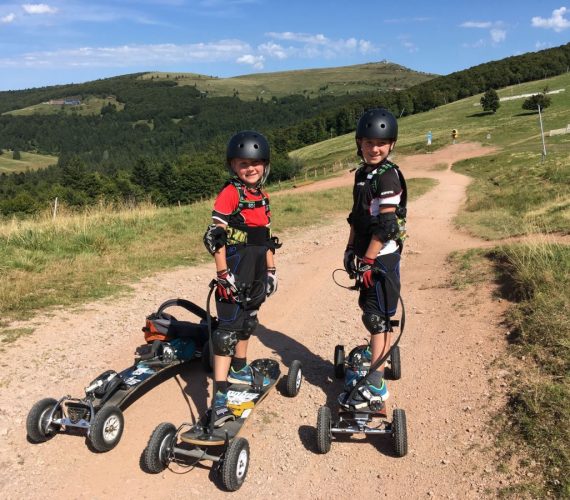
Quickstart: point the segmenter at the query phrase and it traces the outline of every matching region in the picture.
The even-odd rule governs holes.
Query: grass
[[[53,105],[46,102],[24,108],[3,113],[18,116],[28,116],[37,114],[46,115],[62,113],[69,114],[76,114],[82,116],[95,115],[99,115],[102,107],[110,103],[115,105],[118,111],[124,109],[124,104],[117,101],[115,97],[103,98],[90,96],[83,100],[80,105]]]
[[[9,344],[14,342],[21,337],[31,335],[35,329],[31,328],[15,328],[13,329],[4,329],[0,330],[0,349],[1,351],[4,344]]]
[[[526,446],[522,452],[529,455],[534,470],[538,469],[540,473],[537,479],[524,481],[519,491],[535,492],[532,497],[554,496],[560,498],[570,498],[570,393],[570,319],[567,314],[570,309],[570,247],[553,243],[541,243],[532,245],[526,244],[505,246],[491,253],[502,279],[504,295],[517,302],[509,311],[507,319],[511,332],[511,349],[513,356],[524,361],[524,369],[519,377],[513,379],[507,417],[503,431],[503,452],[506,456],[520,451],[521,442]],[[522,467],[529,465],[523,461]]]
[[[48,155],[42,155],[34,153],[20,152],[21,160],[13,160],[13,152],[9,150],[4,150],[3,154],[0,157],[0,173],[13,173],[24,172],[28,170],[34,170],[44,168],[57,163],[58,159],[57,157]]]
[[[412,71],[395,64],[386,62],[378,62],[350,66],[243,75],[230,78],[219,78],[191,73],[171,73],[157,72],[144,74],[141,78],[167,79],[174,80],[180,85],[191,85],[211,96],[232,96],[237,92],[242,100],[254,100],[260,97],[267,101],[274,97],[283,97],[293,94],[301,94],[312,97],[323,95],[343,95],[347,93],[372,92],[406,88],[431,79],[436,76]]]
[[[541,150],[540,130],[537,113],[530,113],[521,109],[523,100],[504,101],[496,114],[483,113],[478,104],[482,93],[426,112],[399,118],[399,137],[396,151],[403,154],[432,151],[451,144],[451,130],[455,128],[459,133],[458,141],[475,141],[500,147],[519,144],[528,145],[539,154]],[[570,122],[570,73],[551,78],[513,86],[498,90],[499,97],[542,91],[546,85],[551,89],[565,88],[565,91],[551,96],[552,105],[544,111],[543,120],[545,132],[564,127]],[[345,152],[354,155],[354,134],[349,134],[297,150],[296,153],[315,160],[319,155],[319,151],[325,149],[335,160],[342,160]],[[432,145],[428,147],[426,143],[426,133],[432,131]],[[561,136],[546,137],[548,151],[550,142]]]
[[[5,322],[10,319],[27,319],[40,309],[75,304],[125,291],[130,283],[151,273],[181,265],[189,265],[211,260],[202,244],[202,236],[210,218],[212,200],[187,206],[164,208],[158,208],[149,205],[132,208],[98,207],[80,214],[68,213],[62,208],[55,222],[48,213],[33,220],[11,220],[0,225],[0,313]],[[312,225],[317,221],[332,220],[322,214],[348,213],[351,205],[351,189],[347,187],[312,193],[299,194],[291,193],[284,197],[275,197],[272,206],[274,233],[278,235],[290,228],[300,228]],[[411,198],[420,196],[435,184],[429,179],[412,179],[409,188]]]

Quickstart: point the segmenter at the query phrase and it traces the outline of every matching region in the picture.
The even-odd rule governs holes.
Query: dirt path
[[[397,159],[406,175],[438,178],[438,186],[410,205],[409,232],[411,236],[402,262],[403,291],[407,309],[406,333],[402,341],[402,380],[390,383],[389,408],[402,407],[408,416],[409,455],[403,458],[392,457],[390,440],[377,438],[336,441],[326,456],[315,454],[316,412],[321,405],[335,400],[342,383],[332,379],[332,352],[338,342],[350,347],[366,338],[356,303],[356,294],[333,285],[330,271],[341,266],[347,228],[344,216],[336,219],[333,226],[293,232],[282,236],[285,243],[279,256],[280,289],[261,311],[258,339],[251,344],[250,357],[270,356],[287,365],[295,358],[302,360],[306,378],[299,397],[290,400],[275,392],[254,415],[244,434],[250,442],[252,460],[246,483],[234,498],[288,497],[293,498],[373,497],[396,498],[479,498],[492,495],[503,479],[496,474],[488,421],[503,403],[501,371],[493,367],[493,360],[503,354],[505,333],[499,324],[505,304],[492,298],[492,289],[484,287],[469,293],[448,289],[449,271],[444,260],[451,251],[479,245],[479,241],[453,230],[451,220],[463,201],[469,179],[450,170],[431,170],[431,166],[491,152],[477,145],[459,144],[429,155]],[[82,395],[84,386],[102,370],[127,367],[133,351],[142,339],[140,331],[145,316],[164,300],[179,295],[203,305],[213,266],[207,265],[161,273],[134,285],[130,296],[88,304],[76,311],[58,311],[34,319],[35,334],[4,350],[0,385],[0,497],[5,498],[163,498],[226,497],[209,466],[200,466],[185,475],[167,471],[157,476],[143,473],[138,460],[154,427],[162,421],[189,422],[205,407],[209,385],[198,364],[159,386],[125,411],[126,429],[119,447],[106,454],[91,453],[82,437],[63,435],[38,446],[26,442],[25,417],[33,402],[45,396]],[[352,178],[348,174],[320,185],[349,185]],[[316,184],[298,190],[317,189]]]

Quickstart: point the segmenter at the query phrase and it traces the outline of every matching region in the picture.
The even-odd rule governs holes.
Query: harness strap
[[[265,211],[267,214],[270,210],[269,199],[261,189],[257,189],[261,195],[263,199],[254,201],[250,200],[247,200],[245,194],[245,186],[238,180],[233,178],[228,182],[231,184],[238,190],[239,200],[237,208],[230,214],[231,216],[239,214],[243,209],[253,209],[263,207],[265,207]]]

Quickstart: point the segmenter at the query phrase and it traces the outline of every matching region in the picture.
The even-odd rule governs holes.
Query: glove
[[[230,270],[226,269],[217,272],[217,292],[218,296],[225,300],[234,301],[238,293],[235,276],[231,272]]]
[[[367,288],[371,287],[374,283],[372,271],[372,267],[374,264],[374,259],[365,257],[361,258],[357,258],[356,277],[358,282],[362,287]]]
[[[351,279],[355,278],[356,268],[354,248],[350,243],[345,249],[343,262],[344,268],[348,274]]]
[[[278,285],[278,280],[276,272],[276,268],[268,268],[267,271],[266,294],[267,298],[273,294],[277,291]]]

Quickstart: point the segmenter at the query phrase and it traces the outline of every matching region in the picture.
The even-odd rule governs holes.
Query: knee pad
[[[362,320],[364,325],[369,332],[369,333],[373,335],[389,331],[389,329],[387,326],[386,318],[377,314],[371,313],[364,313],[362,316]]]
[[[215,355],[226,356],[233,356],[235,353],[235,347],[238,341],[237,333],[234,331],[230,331],[226,330],[216,329],[212,334],[212,339],[213,351]]]
[[[259,323],[257,316],[250,316],[244,320],[243,325],[243,329],[238,335],[239,340],[245,340],[249,339],[251,335],[255,330]]]

